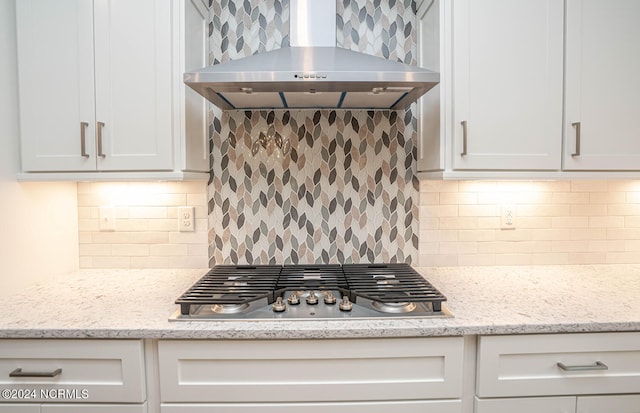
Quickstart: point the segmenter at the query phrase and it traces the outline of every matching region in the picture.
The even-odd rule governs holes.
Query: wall
[[[415,118],[411,110],[398,112],[332,111],[233,111],[222,113],[213,107],[213,178],[209,189],[210,249],[211,265],[223,263],[262,263],[415,262],[417,250],[417,181],[415,177]],[[337,46],[412,64],[416,62],[415,4],[412,0],[384,1],[346,0],[337,2]],[[211,64],[235,59],[288,45],[289,0],[255,1],[231,0],[212,3],[210,28]],[[290,142],[292,149],[289,155],[278,158],[263,153],[253,156],[250,148],[261,131],[267,132],[270,126]]]
[[[20,168],[19,158],[19,133],[16,52],[15,17],[15,4],[13,0],[0,0],[0,91],[0,175],[0,272],[0,295],[9,294],[32,282],[65,274],[78,268],[78,244],[76,187],[75,183],[17,183],[15,177]]]
[[[421,181],[420,186],[420,225],[419,264],[428,266],[570,264],[640,263],[640,181],[611,181],[498,182],[478,181]],[[501,206],[507,204],[514,205],[516,212],[516,230],[500,230]]]
[[[207,232],[206,181],[194,181],[192,182],[130,182],[122,183],[114,182],[78,183],[79,252],[81,268],[208,268]],[[193,206],[195,210],[195,232],[178,232],[178,210],[179,206]],[[113,207],[115,212],[115,231],[100,231],[99,213],[101,205]]]

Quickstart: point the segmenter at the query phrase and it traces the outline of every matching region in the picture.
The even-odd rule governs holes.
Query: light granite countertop
[[[384,320],[288,321],[229,321],[169,322],[168,317],[179,308],[173,301],[208,270],[83,270],[46,283],[37,284],[9,297],[0,297],[0,338],[67,338],[274,339],[394,337],[573,332],[640,331],[640,265],[586,265],[569,266],[416,268],[448,298],[446,305],[454,314],[453,318]]]

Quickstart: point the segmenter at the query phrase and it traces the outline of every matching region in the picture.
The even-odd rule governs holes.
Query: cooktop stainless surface
[[[449,317],[453,316],[443,304],[446,298],[426,280],[407,264],[352,264],[346,265],[235,266],[216,266],[175,301],[180,307],[169,320],[284,320],[376,319]]]

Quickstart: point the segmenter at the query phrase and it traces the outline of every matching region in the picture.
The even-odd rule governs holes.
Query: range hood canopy
[[[290,0],[291,19],[290,40],[292,46],[271,51],[185,73],[183,82],[223,110],[296,109],[332,109],[399,110],[407,107],[439,82],[439,74],[432,71],[341,48],[336,47],[336,0]]]

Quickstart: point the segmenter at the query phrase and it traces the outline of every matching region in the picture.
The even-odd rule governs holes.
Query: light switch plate
[[[99,213],[99,231],[115,231],[115,212],[113,207],[109,206],[101,206]]]

